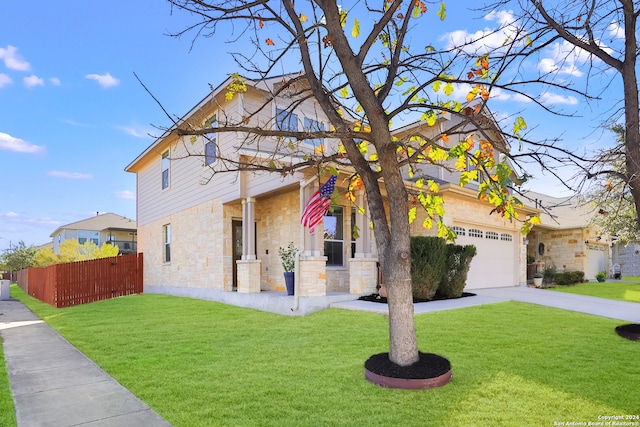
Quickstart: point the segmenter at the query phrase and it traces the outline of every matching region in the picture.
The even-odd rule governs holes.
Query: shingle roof
[[[83,220],[61,226],[52,233],[49,237],[53,237],[58,234],[60,230],[65,229],[96,231],[111,229],[129,230],[134,231],[137,229],[137,225],[136,221],[113,213],[105,213]]]
[[[548,228],[561,229],[580,228],[588,226],[596,211],[594,206],[584,201],[579,195],[575,195],[563,197],[555,197],[531,191],[525,191],[520,199],[525,205],[541,209],[540,217],[542,222],[542,226]]]

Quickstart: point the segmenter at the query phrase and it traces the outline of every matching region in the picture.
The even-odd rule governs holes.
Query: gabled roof
[[[226,92],[229,86],[233,80],[233,76],[230,76],[222,82],[216,87],[211,90],[206,96],[178,120],[159,137],[153,142],[127,166],[125,167],[125,171],[130,172],[135,172],[135,166],[151,152],[152,152],[179,126],[185,122],[209,103],[217,97]],[[280,75],[259,80],[254,80],[242,77],[247,86],[263,92],[271,92],[274,84],[288,79],[300,76],[300,73],[289,73],[291,74]]]
[[[520,200],[526,205],[540,209],[541,227],[556,229],[562,229],[583,228],[588,226],[593,217],[596,213],[596,208],[586,202],[578,195],[574,195],[562,197],[555,197],[532,191],[524,191]]]
[[[64,225],[56,229],[49,237],[54,237],[61,231],[66,229],[75,230],[100,231],[106,230],[135,231],[137,230],[137,224],[134,220],[112,213],[105,213],[83,220]]]

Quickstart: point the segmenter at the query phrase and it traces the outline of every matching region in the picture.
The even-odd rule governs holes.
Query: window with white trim
[[[169,150],[167,150],[162,153],[161,158],[161,164],[162,190],[169,188],[170,170],[170,165]]]
[[[501,241],[512,241],[513,239],[512,235],[504,233],[502,233],[501,236]]]
[[[163,227],[163,262],[168,264],[171,260],[171,225],[166,223]]]
[[[78,230],[77,233],[78,241],[81,245],[88,241],[92,242],[97,245],[99,245],[99,233],[98,231],[94,231]]]
[[[327,258],[327,266],[344,266],[343,256],[344,258],[344,235],[343,231],[344,227],[344,220],[343,207],[339,206],[332,206],[325,216],[323,221],[324,225],[324,254]]]
[[[316,120],[304,117],[303,126],[303,130],[306,132],[315,132],[324,131],[325,129],[324,123],[319,122]],[[316,147],[324,144],[324,138],[312,138],[304,141]]]
[[[215,163],[217,159],[217,133],[210,133],[204,136],[205,166],[209,166]],[[214,113],[205,123],[205,127],[210,128],[217,128],[218,126],[217,113]]]
[[[470,237],[483,238],[483,231],[478,229],[472,228],[470,229],[469,230],[469,235]]]
[[[487,231],[485,234],[485,238],[487,239],[494,240],[499,240],[499,234],[496,232],[491,231]]]
[[[298,118],[297,114],[288,111],[280,108],[276,108],[276,130],[289,131],[298,132]]]
[[[466,234],[466,229],[462,227],[456,226],[452,226],[451,229],[456,235],[457,236],[465,236]]]

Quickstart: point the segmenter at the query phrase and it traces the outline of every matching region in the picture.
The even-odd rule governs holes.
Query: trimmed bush
[[[473,244],[464,246],[452,244],[448,244],[446,252],[447,256],[446,261],[447,271],[443,276],[442,280],[437,290],[438,295],[445,298],[456,298],[461,296],[465,287],[468,273],[471,261],[476,254],[476,248]]]
[[[555,274],[555,284],[559,286],[563,286],[575,284],[584,282],[584,272],[580,271],[564,271]]]
[[[442,238],[431,236],[415,236],[411,238],[411,273],[413,297],[421,299],[431,299],[433,298],[444,275],[446,270],[446,263],[447,255],[446,246],[446,241]]]

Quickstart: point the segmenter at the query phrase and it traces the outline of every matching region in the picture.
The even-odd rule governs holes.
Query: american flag
[[[331,196],[334,190],[337,177],[336,175],[332,175],[329,179],[320,189],[314,193],[305,207],[301,217],[301,224],[304,226],[309,228],[311,233],[313,234],[316,225],[321,222],[331,203]]]

